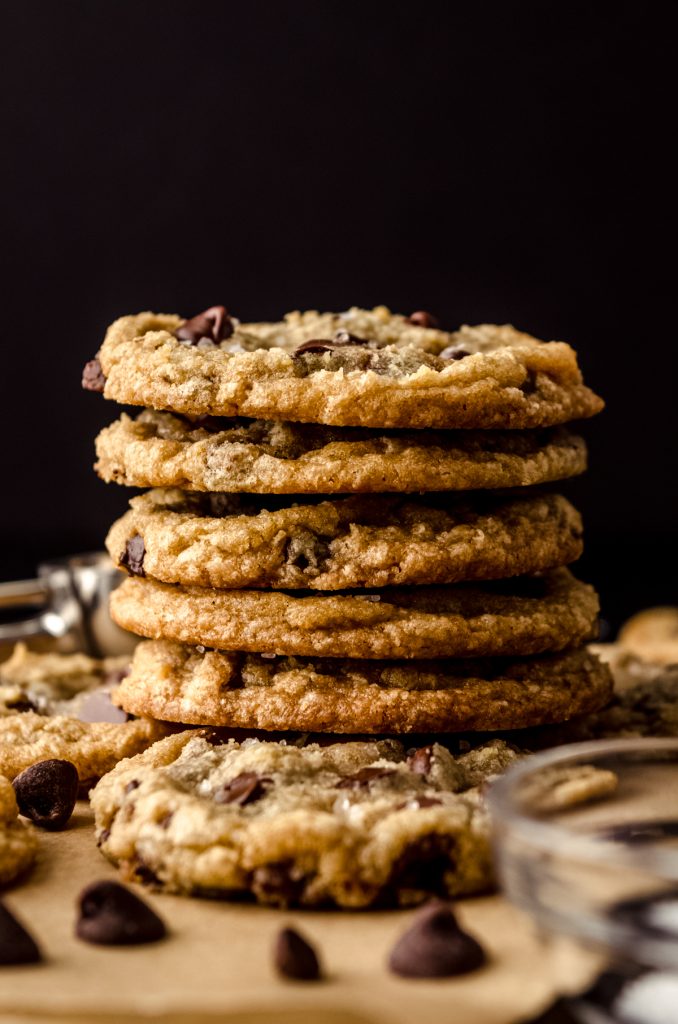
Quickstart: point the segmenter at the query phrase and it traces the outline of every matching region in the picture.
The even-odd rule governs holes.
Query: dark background
[[[125,491],[99,482],[91,470],[94,434],[117,415],[115,406],[79,389],[80,367],[95,351],[112,318],[145,309],[190,314],[220,302],[244,319],[278,318],[288,308],[328,308],[385,303],[397,310],[430,309],[450,328],[462,322],[510,322],[541,337],[569,339],[577,348],[588,382],[608,400],[607,412],[587,427],[592,453],[590,474],[569,488],[586,517],[588,548],[581,570],[602,592],[604,613],[613,624],[642,605],[676,600],[676,332],[665,247],[674,244],[669,218],[675,175],[668,158],[676,127],[672,91],[673,37],[664,16],[670,5],[563,3],[468,3],[270,2],[25,0],[4,8],[2,32],[2,280],[5,286],[2,333],[2,577],[25,575],[44,557],[101,546],[106,527],[125,505]]]

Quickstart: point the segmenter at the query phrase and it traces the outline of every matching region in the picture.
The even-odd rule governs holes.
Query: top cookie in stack
[[[560,721],[603,705],[609,694],[609,674],[582,645],[595,634],[596,594],[563,568],[581,553],[581,522],[566,498],[530,488],[584,471],[585,443],[561,424],[597,413],[603,404],[583,383],[572,348],[561,342],[542,343],[509,327],[482,325],[445,333],[426,312],[397,317],[383,307],[340,314],[292,313],[279,324],[241,324],[218,306],[190,319],[147,313],[114,322],[97,358],[87,365],[82,383],[122,403],[149,406],[134,420],[124,415],[97,438],[98,471],[102,478],[133,486],[161,488],[141,496],[108,535],[109,552],[132,576],[113,594],[112,615],[120,625],[152,641],[138,646],[132,671],[118,691],[124,709],[182,723],[337,733],[488,730]]]

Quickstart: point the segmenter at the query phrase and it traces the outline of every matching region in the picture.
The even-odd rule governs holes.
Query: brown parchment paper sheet
[[[548,943],[537,935],[530,921],[498,895],[459,902],[459,920],[482,941],[492,958],[485,970],[465,978],[414,981],[397,978],[387,972],[386,959],[391,945],[412,918],[414,911],[376,912],[285,912],[255,906],[154,894],[138,890],[164,918],[172,933],[163,943],[130,948],[95,947],[78,941],[73,934],[77,893],[89,882],[117,875],[95,847],[90,809],[85,802],[78,806],[70,827],[62,833],[42,833],[38,863],[26,880],[1,894],[7,905],[20,916],[42,946],[47,962],[38,966],[0,967],[0,1020],[5,1024],[41,1022],[92,1021],[110,1024],[149,1019],[169,1024],[224,1022],[231,1024],[439,1024],[510,1024],[538,1011],[552,999],[563,976],[572,991],[586,983],[595,968],[594,957]],[[271,947],[278,928],[291,922],[317,944],[328,979],[318,983],[289,983],[276,977],[271,964]]]

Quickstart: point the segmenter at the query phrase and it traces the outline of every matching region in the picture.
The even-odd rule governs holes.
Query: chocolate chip
[[[124,793],[128,794],[136,789],[140,787],[140,782],[134,779],[125,785],[124,789]]]
[[[98,847],[102,846],[110,838],[111,832],[109,829],[103,829],[98,836],[96,841]]]
[[[154,942],[166,937],[166,928],[162,920],[148,905],[119,883],[108,881],[92,883],[82,893],[79,900],[79,917],[76,924],[76,935],[87,942],[105,945],[132,945]]]
[[[439,328],[439,322],[437,318],[428,312],[424,311],[415,311],[407,318],[408,322],[416,326],[427,328]]]
[[[48,759],[37,763],[27,768],[15,778],[13,784],[20,813],[30,819],[37,825],[50,831],[63,829],[70,818],[78,795],[79,779],[76,767],[68,760]]]
[[[8,709],[18,713],[33,712],[40,713],[40,710],[38,706],[26,696],[22,696],[15,702],[7,705]]]
[[[188,320],[174,332],[174,336],[182,342],[191,345],[197,345],[201,340],[206,339],[216,344],[232,336],[234,332],[234,326],[224,306],[213,306],[192,318]]]
[[[0,965],[16,965],[41,962],[42,958],[40,950],[33,938],[4,904],[0,900]]]
[[[450,361],[462,359],[472,354],[461,345],[455,344],[457,345],[451,345],[442,350],[439,354],[439,358]]]
[[[437,903],[424,909],[416,918],[413,924],[400,938],[392,949],[389,959],[389,966],[392,972],[405,977],[443,977],[469,973],[483,966],[487,958],[479,943],[460,928],[452,911],[446,904]]]
[[[408,766],[413,773],[417,774],[426,775],[430,772],[433,761],[433,750],[432,746],[426,746],[413,751],[408,755],[407,762]]]
[[[293,357],[306,353],[317,352],[331,352],[347,346],[362,345],[368,345],[369,341],[351,334],[345,330],[338,330],[332,340],[318,339],[313,339],[299,345],[292,353]]]
[[[298,932],[291,928],[284,928],[279,933],[276,939],[274,950],[274,960],[275,966],[281,975],[298,980],[316,980],[321,976],[320,967],[317,956],[313,948]]]
[[[263,902],[280,906],[287,906],[298,903],[306,885],[306,874],[291,861],[263,865],[253,871],[251,881],[252,892]]]
[[[157,887],[161,887],[160,880],[153,870],[144,862],[142,858],[136,855],[132,870],[133,877],[143,885]]]
[[[411,798],[396,805],[396,810],[401,810],[406,808],[411,809],[422,809],[437,806],[442,806],[443,802],[441,799],[420,795]]]
[[[446,894],[445,876],[454,866],[453,854],[455,850],[455,841],[452,836],[432,833],[420,836],[409,844],[394,863],[392,867],[388,888],[395,891],[411,890],[419,894],[425,893],[441,896]]]
[[[164,829],[168,829],[174,816],[174,812],[169,811],[160,818],[157,823],[160,827]]]
[[[137,533],[126,541],[125,549],[119,558],[119,563],[121,567],[125,568],[130,576],[145,576],[143,565],[145,554],[145,544],[142,536]]]
[[[220,804],[235,804],[241,807],[256,801],[265,795],[267,786],[271,780],[260,776],[255,772],[243,772],[214,793],[214,801]]]
[[[84,365],[81,384],[84,389],[99,393],[103,393],[105,385],[105,379],[99,358],[95,358]]]
[[[396,774],[395,770],[373,767],[365,767],[350,775],[345,777],[336,784],[336,788],[360,789],[369,787],[372,781],[382,778],[385,778]]]

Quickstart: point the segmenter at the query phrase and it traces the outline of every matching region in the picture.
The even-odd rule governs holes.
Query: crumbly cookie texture
[[[0,663],[0,717],[22,711],[35,711],[46,715],[62,713],[75,716],[88,693],[116,682],[129,667],[130,657],[126,656],[95,659],[83,653],[63,654],[56,652],[32,652],[24,643],[17,643],[9,659]]]
[[[481,891],[492,883],[488,822],[481,795],[482,786],[518,756],[500,740],[456,758],[436,743],[407,759],[404,748],[395,741],[355,742],[300,747],[257,740],[213,746],[205,737],[183,733],[160,742],[145,753],[120,764],[99,783],[91,796],[101,851],[130,877],[178,893],[229,896],[250,893],[263,904],[359,908],[374,905],[413,905],[433,894],[450,896]]]
[[[245,496],[191,493],[174,490],[153,490],[131,500],[131,509],[112,527],[105,542],[111,557],[122,568],[128,561],[128,545],[143,541],[143,573],[162,582],[221,588],[263,587],[323,590],[424,583],[452,583],[466,580],[503,578],[546,570],[576,560],[582,551],[582,525],[579,513],[560,495],[536,494],[506,498],[484,493],[467,500],[448,495],[408,498],[385,495],[318,500],[249,498]]]
[[[39,761],[52,758],[69,760],[76,766],[82,784],[86,785],[101,777],[121,759],[140,752],[167,733],[167,727],[144,718],[131,721],[101,721],[96,719],[117,711],[110,703],[110,692],[129,663],[129,658],[96,660],[82,654],[34,653],[19,643],[10,659],[0,665],[0,774],[12,779],[27,767]]]
[[[678,664],[678,606],[660,606],[646,609],[632,616],[624,625],[620,631],[618,640],[621,647],[633,655],[648,662],[663,665]]]
[[[495,658],[475,661],[361,661],[353,659],[310,659],[212,651],[166,641],[147,641],[137,645],[131,674],[123,679],[114,699],[128,712],[181,723],[279,731],[295,730],[337,733],[435,733],[482,730],[497,731],[563,721],[598,709],[608,702],[612,685],[609,669],[584,649],[524,660]]]
[[[413,587],[385,588],[377,593],[299,596],[289,593],[257,590],[233,591],[174,586],[139,577],[127,579],[111,596],[111,615],[118,626],[151,639],[166,639],[229,650],[313,656],[375,658],[426,658],[495,655],[525,655],[561,650],[594,637],[599,604],[594,590],[562,567],[542,577],[521,577],[506,581],[450,587]]]
[[[33,828],[19,820],[16,798],[11,782],[0,774],[0,886],[11,883],[28,869],[33,862],[37,849],[37,838]]]
[[[195,422],[169,413],[146,410],[133,420],[124,414],[96,437],[97,461],[95,468],[102,480],[138,487],[176,487],[190,491],[333,494],[341,492],[401,492],[462,490],[526,486],[566,478],[583,472],[586,467],[585,441],[565,428],[518,432],[392,432],[263,421],[235,422],[215,419]]]
[[[217,344],[204,338],[196,344],[181,342],[173,334],[185,322],[178,316],[147,313],[119,318],[109,329],[98,357],[106,380],[104,395],[119,402],[194,415],[247,416],[329,424],[383,427],[514,429],[547,426],[593,415],[603,408],[602,400],[584,385],[573,348],[563,342],[542,342],[509,326],[481,325],[450,333],[415,324],[381,306],[370,311],[353,308],[342,314],[309,312],[288,314],[282,323],[236,324],[234,334]],[[331,344],[296,353],[298,346],[319,338]],[[337,331],[347,332],[351,337],[336,339]]]

